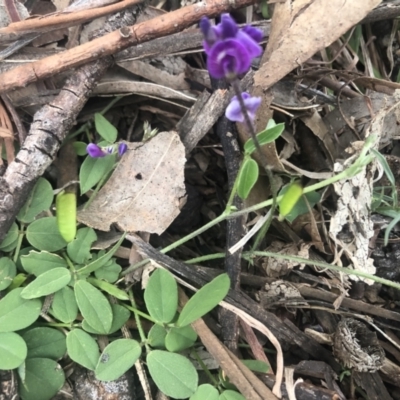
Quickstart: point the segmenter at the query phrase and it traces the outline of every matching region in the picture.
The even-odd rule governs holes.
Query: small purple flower
[[[107,153],[102,150],[97,144],[91,143],[89,145],[88,143],[86,150],[90,157],[97,158],[103,157],[107,155]]]
[[[218,79],[221,78],[234,79],[238,75],[245,73],[249,70],[253,58],[260,56],[262,52],[262,48],[258,43],[262,38],[262,31],[256,28],[250,26],[246,26],[240,31],[235,21],[231,18],[229,14],[222,14],[220,24],[216,26],[211,26],[210,21],[205,16],[200,22],[200,27],[205,39],[203,43],[207,56],[207,67],[211,76]]]
[[[239,102],[237,96],[234,96],[231,101],[226,110],[225,115],[230,121],[237,122],[244,122],[245,119]],[[249,93],[243,91],[242,96],[247,112],[251,121],[253,121],[255,117],[256,112],[261,103],[262,98],[258,97],[251,97]]]
[[[207,62],[207,66],[211,76],[215,78],[220,79],[225,77],[229,79],[234,79],[238,74],[242,74],[247,72],[251,65],[251,58],[250,58],[247,50],[240,41],[233,39],[226,39],[215,44],[210,50]]]
[[[121,142],[118,146],[118,152],[119,156],[121,156],[127,151],[127,147],[128,148],[126,143]]]

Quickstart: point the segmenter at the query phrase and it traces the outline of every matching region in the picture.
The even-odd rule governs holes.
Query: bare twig
[[[22,87],[39,79],[43,79],[56,74],[118,52],[131,46],[150,41],[150,40],[181,31],[197,22],[202,16],[215,16],[229,10],[246,6],[252,4],[255,0],[237,0],[233,2],[226,0],[221,1],[213,0],[206,3],[197,3],[133,26],[127,26],[92,41],[63,52],[32,63],[21,66],[0,75],[0,92],[5,92],[18,87]]]

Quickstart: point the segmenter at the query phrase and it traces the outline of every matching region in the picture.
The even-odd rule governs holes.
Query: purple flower
[[[87,146],[86,150],[90,157],[97,158],[103,157],[107,155],[107,153],[102,150],[97,144],[91,143]]]
[[[225,114],[226,118],[234,122],[244,122],[245,119],[237,96],[234,96],[231,101],[226,110]],[[243,92],[241,96],[243,100],[248,114],[251,121],[253,121],[255,117],[256,112],[261,103],[262,98],[258,97],[251,97],[249,93]]]
[[[128,148],[126,143],[121,142],[118,146],[118,152],[119,156],[121,156],[127,151],[127,147]]]
[[[207,67],[211,76],[218,79],[221,78],[233,79],[238,75],[245,73],[249,70],[253,58],[258,57],[262,52],[262,48],[258,43],[262,38],[262,31],[250,26],[246,26],[240,31],[235,21],[231,18],[229,14],[222,14],[220,24],[216,26],[211,26],[210,21],[205,17],[200,22],[200,27],[205,39],[203,43],[207,56]]]

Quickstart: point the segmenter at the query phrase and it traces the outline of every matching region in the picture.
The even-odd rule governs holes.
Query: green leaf
[[[119,378],[129,369],[135,364],[141,353],[141,348],[139,343],[132,339],[117,339],[107,346],[102,353],[95,369],[95,375],[97,379],[104,381],[111,381]]]
[[[300,199],[303,193],[303,189],[302,185],[298,182],[293,182],[283,188],[285,189],[280,192],[283,196],[282,200],[279,203],[279,207],[280,217],[283,221],[283,219],[286,215],[290,214],[295,207],[297,203]]]
[[[27,359],[25,365],[25,381],[19,380],[19,393],[23,400],[49,400],[63,387],[65,380],[65,376],[63,370],[60,365],[51,359],[43,358],[34,358],[30,359]]]
[[[97,240],[97,236],[94,230],[91,228],[86,227],[78,230],[75,240],[69,243],[67,247],[67,251],[68,255],[75,263],[82,264],[88,260],[91,256],[90,250],[93,243]]]
[[[47,180],[43,178],[39,178],[23,207],[21,209],[16,218],[23,223],[27,224],[33,222],[36,216],[42,212],[49,209],[53,201],[54,196],[52,186]]]
[[[35,221],[29,225],[27,229],[26,234],[27,239],[32,246],[40,250],[43,250],[51,252],[57,251],[65,247],[67,243],[60,234],[58,229],[56,217],[46,217]]]
[[[56,212],[57,224],[60,234],[64,240],[68,243],[72,242],[75,238],[77,227],[76,212],[77,214],[77,199],[75,193],[68,193],[63,191],[57,195],[56,200]]]
[[[276,124],[272,126],[270,125],[263,131],[257,134],[257,136],[260,146],[270,143],[276,140],[283,132],[285,127],[284,123],[279,123],[281,124]],[[253,139],[249,139],[244,146],[244,151],[248,154],[252,154],[256,149]]]
[[[193,395],[197,388],[198,384],[198,374],[192,363],[185,357],[181,355],[160,350],[153,350],[148,354],[146,359],[150,374],[160,391],[161,391],[166,395],[178,399],[184,399]]]
[[[21,336],[13,332],[4,332],[0,334],[0,370],[9,370],[17,368],[23,363],[26,358],[27,354],[27,346],[25,342]]]
[[[184,326],[188,325],[206,314],[219,304],[218,303],[224,299],[228,292],[230,287],[230,281],[228,275],[224,273],[213,279],[211,282],[207,284],[191,297],[184,307],[177,321],[177,326]]]
[[[11,284],[8,288],[8,290],[9,292],[23,285],[27,278],[27,275],[22,273],[18,273],[14,278]]]
[[[197,334],[190,325],[180,327],[174,327],[170,329],[165,339],[165,346],[168,351],[173,352],[179,352],[185,349],[192,347],[197,339]]]
[[[313,191],[302,195],[290,212],[285,216],[285,219],[290,222],[292,222],[299,216],[309,212],[309,209],[305,200],[304,197],[306,198],[311,209],[320,201],[321,197],[318,192]],[[285,193],[288,187],[287,186],[283,188],[279,194],[280,195]]]
[[[251,360],[241,360],[242,363],[248,367],[252,371],[266,374],[270,370],[270,366],[266,362],[259,360],[255,360],[249,359]]]
[[[79,176],[80,182],[80,186],[81,194],[84,194],[92,188],[106,175],[111,171],[115,163],[115,155],[110,155],[102,158],[93,158],[89,156],[85,159],[81,166]]]
[[[103,334],[109,333],[112,323],[113,316],[110,304],[105,296],[96,288],[86,281],[80,280],[74,285],[76,300],[80,311],[85,319],[89,324],[92,327],[97,331]]]
[[[27,327],[34,323],[40,315],[42,303],[40,299],[27,300],[22,298],[20,295],[23,289],[21,288],[17,288],[8,293],[5,297],[0,300],[0,332],[10,332],[19,330]]]
[[[42,274],[24,288],[21,293],[21,297],[25,299],[31,299],[49,295],[56,292],[66,286],[70,282],[72,277],[70,271],[65,268],[55,268]]]
[[[170,323],[175,316],[178,304],[178,291],[176,281],[170,273],[163,269],[159,268],[151,275],[144,293],[144,298],[148,312],[153,319],[162,323]]]
[[[45,251],[40,252],[34,251],[30,251],[28,255],[23,255],[20,260],[23,267],[26,272],[33,275],[38,276],[46,272],[56,268],[67,268],[67,263],[65,259],[55,254],[50,253]]]
[[[77,155],[80,156],[86,156],[87,154],[86,147],[87,149],[87,144],[84,142],[79,141],[75,141],[74,143],[73,141],[73,146]]]
[[[11,227],[3,241],[0,245],[0,250],[7,252],[11,251],[16,247],[18,240],[19,231],[18,229],[18,225],[14,222]]]
[[[237,193],[241,199],[246,199],[250,193],[251,190],[254,186],[257,181],[259,173],[259,170],[257,162],[250,158],[246,158],[240,171],[238,179]]]
[[[112,325],[108,333],[109,334],[115,333],[116,331],[120,330],[123,325],[127,322],[131,314],[129,310],[122,306],[118,304],[111,304],[112,309],[113,317]],[[95,334],[102,334],[99,332],[88,324],[87,320],[83,320],[82,324],[82,328],[87,332]]]
[[[120,273],[122,269],[121,266],[116,263],[114,259],[110,259],[107,263],[98,269],[94,272],[97,279],[104,280],[108,282],[113,283],[118,280],[119,276]]]
[[[120,300],[129,300],[129,297],[127,293],[114,285],[104,281],[102,281],[98,279],[92,278],[88,278],[87,281],[96,287]]]
[[[13,280],[16,275],[16,267],[15,263],[9,258],[7,257],[3,257],[1,258],[0,259],[0,291],[5,289],[10,286]]]
[[[55,293],[52,304],[52,308],[51,310],[54,317],[64,323],[69,323],[73,322],[76,318],[78,313],[78,306],[75,298],[74,291],[70,287],[66,286],[60,290]]]
[[[6,246],[3,246],[1,249],[2,252],[4,253],[8,253],[14,250],[18,245],[19,240],[17,236],[17,239],[13,242]]]
[[[147,341],[150,346],[154,348],[163,349],[165,349],[165,339],[167,334],[167,330],[162,326],[155,324],[154,324],[150,330],[148,334]]]
[[[28,358],[49,358],[55,360],[61,359],[64,355],[66,351],[66,336],[59,330],[47,327],[37,327],[24,332],[22,336],[26,343],[28,348]]]
[[[395,187],[396,185],[396,180],[392,171],[389,165],[385,156],[378,151],[374,149],[371,149],[371,151],[376,157],[379,162],[382,166],[387,177],[391,185]]]
[[[67,334],[66,343],[69,357],[74,361],[79,364],[90,370],[94,371],[96,367],[98,361],[100,357],[100,353],[99,348],[96,341],[87,333],[79,329],[74,329]]]
[[[123,234],[117,243],[105,254],[77,271],[78,275],[83,276],[88,275],[88,274],[97,270],[107,264],[111,258],[118,249],[125,238],[125,234]]]
[[[111,143],[115,142],[117,138],[117,130],[104,116],[99,113],[95,113],[94,119],[95,123],[96,130],[102,138]]]
[[[385,230],[384,237],[384,245],[387,246],[388,244],[389,239],[389,235],[391,231],[396,225],[400,220],[400,214],[398,214],[388,225]]]
[[[247,400],[241,394],[235,391],[231,390],[226,390],[219,396],[219,400]]]
[[[209,384],[201,384],[197,389],[195,393],[191,396],[189,400],[219,400],[219,393],[217,389],[211,385]]]

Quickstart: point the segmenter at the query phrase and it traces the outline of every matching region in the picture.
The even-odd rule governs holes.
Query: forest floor
[[[58,0],[0,0],[0,323],[0,399],[149,399],[172,398],[244,400],[285,399],[400,399],[400,140],[400,1],[360,0],[232,1],[218,0],[196,3],[190,0],[98,2]],[[228,82],[210,77],[199,22],[203,16],[219,22],[221,14],[229,12],[240,27],[247,23],[261,30],[263,53],[240,80],[241,89],[262,100],[253,123],[262,147],[255,146],[245,124],[228,121],[224,113],[235,93]]]

